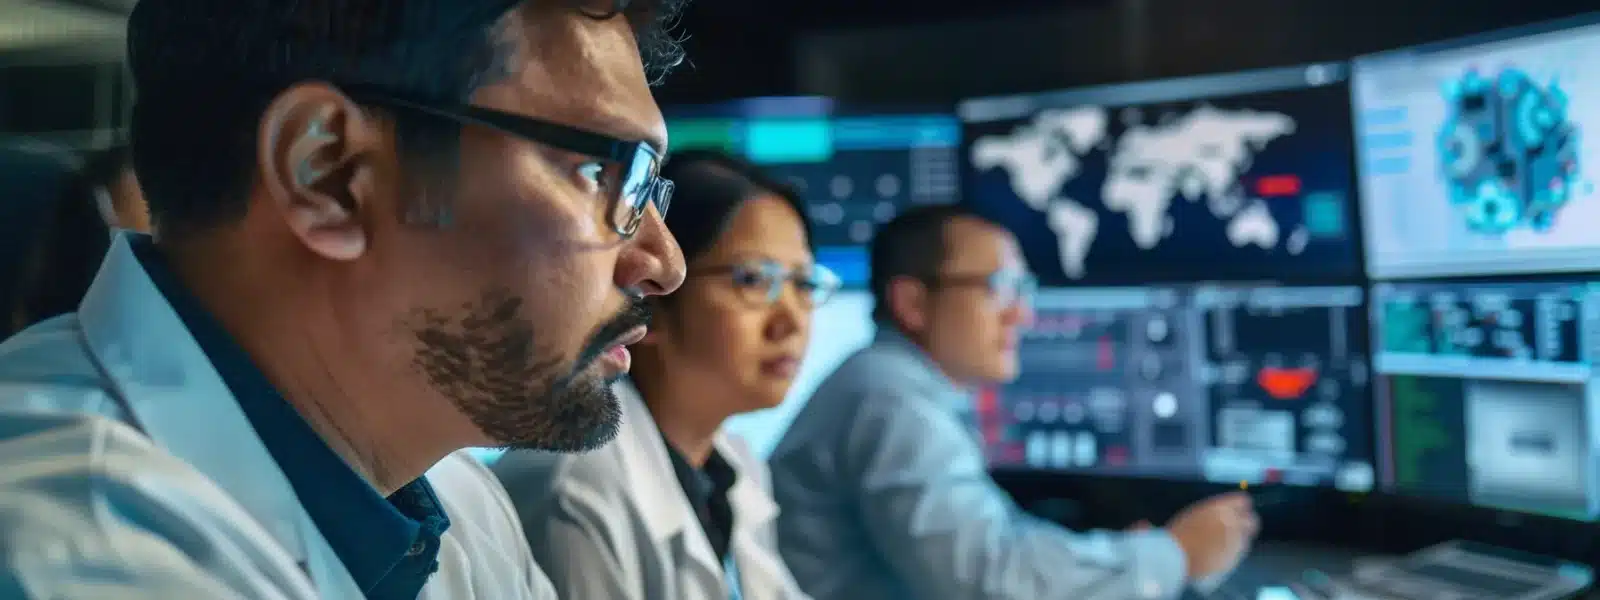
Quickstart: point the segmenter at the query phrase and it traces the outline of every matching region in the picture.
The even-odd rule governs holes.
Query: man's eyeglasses
[[[607,210],[609,226],[626,240],[636,234],[650,205],[655,205],[659,215],[665,219],[675,185],[658,174],[664,158],[659,151],[646,142],[621,140],[610,136],[562,124],[471,105],[445,107],[422,103],[377,93],[347,90],[356,101],[443,119],[464,125],[480,126],[554,148],[593,157],[609,163],[601,175],[601,183],[613,191]]]
[[[697,269],[691,272],[690,276],[727,276],[735,290],[745,302],[753,306],[765,307],[776,303],[781,297],[786,283],[793,286],[804,307],[814,308],[827,302],[841,286],[841,279],[829,269],[821,265],[815,265],[805,269],[793,269],[772,261],[754,261],[746,263]]]
[[[1021,271],[1002,270],[987,274],[951,274],[937,275],[930,279],[930,284],[940,287],[982,287],[987,291],[991,302],[996,308],[1002,310],[1030,303],[1038,290],[1038,280],[1031,274]]]

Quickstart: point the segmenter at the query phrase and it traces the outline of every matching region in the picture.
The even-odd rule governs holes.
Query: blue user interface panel
[[[1404,494],[1581,520],[1600,518],[1600,371],[1596,371],[1595,356],[1600,347],[1600,282],[1585,280],[1380,283],[1373,290],[1376,387],[1382,489]]]
[[[1588,271],[1600,268],[1600,201],[1591,182],[1600,150],[1584,129],[1600,121],[1600,72],[1593,67],[1593,57],[1600,56],[1600,23],[1586,19],[1357,59],[1353,66],[1352,83],[1368,270],[1377,279],[1511,273]]]
[[[1374,486],[1364,291],[1354,286],[1202,285],[1055,288],[1042,291],[1035,303],[1036,318],[1019,343],[1021,374],[1015,381],[979,393],[974,414],[992,467],[1233,483],[1247,481],[1368,491]]]
[[[810,213],[819,261],[836,271],[848,286],[864,286],[867,279],[867,245],[878,226],[912,205],[954,203],[959,199],[959,122],[949,111],[861,109],[818,97],[753,98],[715,105],[668,107],[666,111],[672,149],[718,149],[746,158],[794,185],[801,192]]]

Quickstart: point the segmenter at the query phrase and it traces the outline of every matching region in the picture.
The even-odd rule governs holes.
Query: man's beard
[[[617,437],[622,411],[609,381],[588,369],[618,338],[633,329],[648,324],[650,312],[644,303],[635,301],[592,334],[577,358],[569,363],[558,349],[539,346],[534,324],[528,320],[523,299],[503,289],[485,292],[478,301],[467,305],[463,315],[449,316],[433,310],[423,310],[408,324],[417,345],[413,363],[435,389],[452,401],[493,443],[511,449],[529,449],[562,452],[581,452],[599,448]]]

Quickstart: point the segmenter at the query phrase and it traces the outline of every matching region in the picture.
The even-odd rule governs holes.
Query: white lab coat
[[[635,388],[625,382],[614,385],[624,411],[619,438],[603,448],[580,456],[512,451],[492,467],[513,498],[537,561],[548,572],[562,600],[709,600],[730,598],[730,587],[724,571],[677,478],[665,442]],[[734,519],[730,549],[743,600],[808,600],[778,556],[772,524],[778,510],[770,495],[765,466],[743,442],[719,433],[714,446],[737,472],[737,480],[728,493]]]
[[[0,597],[67,599],[360,599],[362,593],[309,518],[290,485],[211,364],[133,254],[127,237],[118,237],[78,313],[44,322],[0,344]],[[440,568],[420,595],[428,600],[555,598],[519,535],[510,502],[485,468],[463,452],[442,460],[428,474],[452,524],[441,541]]]

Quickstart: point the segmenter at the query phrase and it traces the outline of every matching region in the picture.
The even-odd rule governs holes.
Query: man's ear
[[[930,290],[927,285],[919,279],[907,276],[898,276],[891,279],[887,287],[887,293],[890,310],[897,322],[911,333],[920,333],[928,327],[929,317]]]
[[[258,170],[265,193],[290,229],[310,251],[331,260],[347,261],[362,257],[369,243],[368,213],[374,209],[373,159],[380,154],[382,135],[377,123],[335,88],[318,82],[293,86],[275,98],[263,114],[258,131]]]

